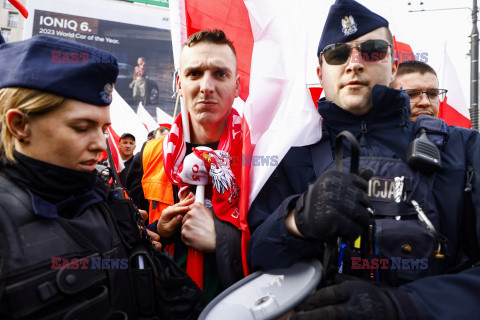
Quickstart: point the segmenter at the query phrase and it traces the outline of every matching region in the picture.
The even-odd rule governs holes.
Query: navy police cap
[[[113,87],[118,74],[118,67],[117,58],[110,53],[85,45],[44,35],[33,37],[27,40],[5,44],[0,48],[0,88],[11,87],[18,87],[34,89],[77,100],[99,106],[108,106],[112,100]]]
[[[323,49],[330,44],[348,42],[381,27],[388,27],[388,21],[382,17],[368,9],[359,3],[353,0],[337,0],[331,7],[329,11],[318,47],[317,56],[319,56]]]

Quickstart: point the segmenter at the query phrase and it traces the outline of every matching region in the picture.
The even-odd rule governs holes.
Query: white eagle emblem
[[[114,83],[110,84],[111,83],[106,83],[108,84],[105,84],[103,91],[100,93],[101,99],[104,103],[110,104],[112,102],[112,98],[113,94]]]
[[[223,194],[227,192],[231,193],[228,199],[229,204],[232,204],[233,200],[239,196],[239,188],[236,182],[235,177],[230,167],[231,157],[229,153],[225,151],[217,150],[213,156],[209,173],[212,178],[213,187],[216,189],[219,194]]]
[[[347,36],[348,36],[356,32],[357,32],[358,28],[357,29],[357,24],[354,20],[354,18],[350,15],[349,17],[345,16],[345,18],[341,20],[342,27],[342,31],[346,37]]]

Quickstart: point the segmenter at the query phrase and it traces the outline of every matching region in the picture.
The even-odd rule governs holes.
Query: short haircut
[[[420,61],[414,60],[408,60],[410,61],[406,61],[399,64],[397,72],[397,77],[400,76],[404,74],[417,73],[417,72],[421,74],[430,73],[434,74],[436,78],[438,76],[437,75],[435,71],[432,67],[425,63]]]
[[[205,30],[199,31],[189,36],[184,46],[191,47],[198,43],[204,42],[222,45],[223,44],[228,45],[231,49],[236,58],[236,52],[232,42],[228,39],[223,31],[218,29],[213,30]]]

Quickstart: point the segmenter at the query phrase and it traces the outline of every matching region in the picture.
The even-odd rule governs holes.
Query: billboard
[[[169,0],[122,0],[124,1],[140,3],[145,4],[160,6],[165,7],[169,7]]]
[[[102,10],[98,6],[89,8],[89,1],[82,1],[77,5],[85,7],[85,14],[81,15],[68,13],[58,8],[52,8],[47,5],[41,5],[30,10],[30,33],[27,37],[37,35],[48,35],[73,41],[95,47],[110,52],[118,58],[120,72],[115,85],[116,89],[123,99],[127,101],[136,112],[139,99],[133,97],[134,86],[133,81],[135,68],[140,61],[140,57],[144,58],[145,64],[142,68],[144,80],[142,87],[145,92],[143,101],[150,114],[155,117],[157,106],[172,116],[175,102],[172,96],[172,75],[174,68],[170,30],[166,28],[153,27],[147,23],[143,23],[141,16],[149,11],[144,11],[135,21],[142,21],[142,23],[132,23],[131,19],[123,19],[126,14],[118,14],[112,17],[110,6],[115,5],[118,12],[117,4],[122,4],[125,8],[132,7],[127,12],[131,15],[138,6],[133,4],[116,1],[103,1],[108,8],[109,15],[103,13],[108,10]],[[168,18],[168,12],[160,11],[153,7],[150,15],[154,16],[160,12],[156,19]],[[141,10],[150,10],[146,6]]]

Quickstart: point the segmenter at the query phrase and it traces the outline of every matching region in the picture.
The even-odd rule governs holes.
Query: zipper
[[[372,157],[376,155],[375,154],[374,152],[371,148],[367,140],[366,135],[368,132],[367,125],[366,121],[361,121],[361,137],[359,143],[359,144],[361,148],[365,148],[367,150],[368,156]]]

